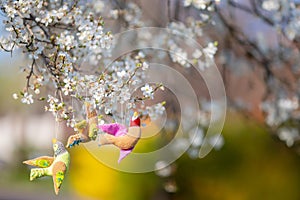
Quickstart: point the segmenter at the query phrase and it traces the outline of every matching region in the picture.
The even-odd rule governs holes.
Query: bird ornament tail
[[[47,175],[47,170],[49,169],[45,168],[35,168],[31,169],[30,177],[30,181],[32,181],[36,179]]]

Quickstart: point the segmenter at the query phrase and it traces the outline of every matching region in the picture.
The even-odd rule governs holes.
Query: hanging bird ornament
[[[141,135],[140,120],[139,114],[135,111],[130,122],[130,127],[128,128],[124,125],[117,123],[98,125],[98,117],[96,109],[91,109],[91,105],[89,102],[85,102],[87,120],[83,120],[75,124],[75,128],[77,132],[76,134],[70,136],[67,143],[66,147],[70,148],[81,143],[89,142],[96,139],[98,135],[99,146],[104,145],[112,144],[120,148],[120,156],[118,162],[125,158],[127,155],[131,153],[134,147],[140,138]],[[99,128],[105,133],[98,134],[98,129]]]
[[[63,144],[55,139],[53,139],[53,143],[54,157],[44,156],[22,162],[25,164],[37,167],[40,167],[38,168],[32,168],[31,170],[30,177],[30,181],[32,181],[38,178],[45,176],[52,176],[53,178],[54,188],[56,196],[58,194],[66,173],[69,167],[70,159],[70,154],[65,148]]]
[[[130,122],[130,127],[128,128],[124,125],[117,123],[99,125],[98,128],[102,130],[105,133],[100,133],[98,137],[99,137],[99,145],[105,145],[112,144],[119,148],[120,150],[120,155],[118,160],[118,164],[123,159],[129,154],[130,154],[135,146],[139,140],[141,136],[140,118],[138,113],[134,112]]]
[[[98,118],[96,109],[91,109],[91,104],[88,102],[84,102],[86,110],[87,120],[83,120],[77,123],[74,127],[77,131],[77,134],[71,135],[68,139],[68,141],[66,147],[69,148],[79,144],[80,143],[85,143],[96,139],[98,130],[97,126],[98,124]]]

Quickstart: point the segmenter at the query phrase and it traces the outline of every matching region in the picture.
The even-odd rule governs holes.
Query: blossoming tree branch
[[[265,87],[263,93],[253,106],[251,100],[243,99],[247,95],[237,96],[238,90],[230,93],[228,97],[231,108],[238,108],[246,113],[251,112],[254,117],[263,121],[282,140],[290,147],[300,141],[299,126],[299,98],[297,86],[299,77],[299,6],[296,1],[266,0],[249,0],[244,2],[212,0],[172,0],[159,1],[159,19],[150,15],[141,2],[112,0],[113,1],[29,0],[3,0],[0,5],[1,13],[4,19],[5,33],[0,39],[0,49],[11,54],[17,50],[27,57],[29,65],[21,67],[26,76],[24,88],[12,95],[14,99],[18,99],[25,104],[32,104],[38,101],[46,102],[45,111],[52,113],[57,122],[65,121],[68,126],[73,127],[76,133],[68,138],[66,146],[55,139],[53,143],[54,157],[44,156],[29,160],[23,163],[38,167],[31,170],[30,181],[45,175],[52,176],[56,195],[60,188],[66,172],[69,167],[70,156],[65,147],[72,147],[78,144],[93,141],[98,138],[101,145],[112,144],[120,149],[119,162],[132,151],[141,136],[141,118],[148,117],[153,121],[165,112],[166,103],[169,97],[165,95],[165,99],[159,98],[155,104],[148,103],[156,98],[158,92],[165,89],[162,83],[144,83],[152,58],[166,60],[173,66],[193,77],[192,72],[193,67],[200,71],[206,71],[216,62],[220,67],[226,85],[230,90],[229,77],[243,74],[245,69],[257,72],[250,81],[257,80],[252,87],[259,83]],[[139,45],[159,44],[167,52],[156,54],[147,49],[137,49],[129,53],[121,55],[113,61],[113,51],[118,45],[115,40],[115,34],[132,29],[155,26],[166,28],[174,35],[189,38],[202,44],[203,48],[191,52],[175,38],[162,36],[154,40],[149,33],[138,34],[133,37],[133,42]],[[204,99],[200,104],[201,109],[198,114],[201,123],[193,123],[191,119],[186,122],[191,131],[198,127],[197,138],[185,138],[185,141],[193,141],[187,152],[190,157],[197,158],[201,146],[210,145],[220,148],[223,144],[222,137],[212,137],[204,140],[204,132],[208,128],[211,115],[211,107],[216,106],[217,102],[208,102]],[[240,22],[241,18],[254,21],[258,19],[257,26],[271,31],[255,35]],[[277,38],[276,42],[266,40],[265,37]],[[202,96],[195,90],[199,98]],[[247,92],[251,93],[251,87]]]
[[[1,38],[0,45],[1,49],[11,53],[17,49],[21,50],[32,63],[22,69],[26,75],[26,84],[23,90],[12,95],[16,99],[20,99],[23,104],[31,104],[37,101],[47,101],[46,111],[52,112],[57,121],[66,120],[68,125],[74,128],[77,134],[70,137],[66,147],[71,147],[76,144],[96,139],[98,130],[98,118],[101,119],[105,115],[111,116],[117,121],[123,117],[123,113],[119,111],[120,106],[128,111],[137,110],[135,103],[153,99],[155,91],[164,88],[161,84],[141,86],[141,95],[132,95],[131,88],[140,83],[148,67],[143,51],[124,56],[106,68],[105,62],[109,55],[109,50],[112,46],[113,36],[110,31],[105,31],[103,18],[86,7],[85,2],[73,1],[6,1],[2,3],[1,8],[2,12],[5,16],[5,28],[9,33],[7,37]],[[35,166],[40,167],[31,171],[30,180],[46,175],[53,176],[54,187],[57,195],[69,163],[70,157],[61,142],[53,141],[54,159],[46,157],[40,157],[24,163]],[[86,108],[82,114],[87,116],[87,122],[79,120],[74,116],[83,111],[74,109],[73,104],[77,101],[84,103]],[[164,109],[162,102],[152,108],[147,107],[145,111],[150,110],[154,112]],[[119,147],[127,151],[122,157],[126,156],[134,146],[137,140],[130,145]],[[96,66],[92,71],[87,70],[86,66],[82,66],[85,59],[90,59],[84,64]],[[116,139],[121,140],[130,144],[130,138],[123,136]],[[46,87],[47,96],[43,96],[41,90]],[[112,135],[110,138],[124,135],[117,135],[109,131],[105,131]],[[134,114],[135,118],[139,118],[139,114]],[[141,126],[139,123],[131,126]],[[105,142],[117,145],[113,142]]]
[[[115,106],[117,102],[123,103],[128,102],[126,105],[128,109],[134,108],[134,102],[139,100],[143,101],[149,98],[153,98],[154,91],[163,86],[159,85],[147,85],[141,88],[143,93],[141,97],[131,97],[130,87],[139,83],[148,65],[142,52],[127,57],[117,62],[108,68],[104,68],[105,59],[112,44],[113,37],[110,31],[104,31],[104,22],[101,16],[97,16],[90,11],[81,3],[77,1],[55,2],[49,1],[9,1],[0,8],[7,17],[5,20],[6,30],[10,32],[9,37],[1,39],[1,48],[7,52],[11,52],[19,47],[28,56],[32,63],[28,66],[24,67],[23,71],[27,74],[26,79],[27,79],[25,88],[12,96],[16,99],[20,98],[22,103],[31,104],[35,101],[45,100],[50,104],[44,109],[53,113],[57,120],[67,120],[70,125],[74,126],[74,119],[71,114],[75,111],[70,103],[75,100],[83,101],[89,99],[98,110],[102,110],[106,114],[117,115]],[[91,75],[81,64],[87,57],[91,59],[89,62],[97,66]],[[46,97],[40,96],[40,90],[45,86],[53,88],[54,92],[47,95]]]

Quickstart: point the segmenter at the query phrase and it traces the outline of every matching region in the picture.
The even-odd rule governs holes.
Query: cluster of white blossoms
[[[266,120],[265,118],[266,123],[276,131],[280,139],[286,142],[287,146],[291,146],[295,143],[293,142],[300,140],[299,133],[296,127],[297,123],[297,122],[300,118],[299,105],[299,99],[296,97],[287,97],[283,98],[279,98],[275,100],[271,101],[267,101],[263,102],[261,106],[262,110],[266,113]]]
[[[300,140],[300,134],[298,128],[293,128],[283,127],[278,129],[278,133],[279,139],[285,142],[288,147],[292,147],[293,146],[295,142]]]
[[[186,7],[193,6],[198,9],[202,10],[209,9],[207,10],[211,10],[214,8],[210,6],[212,2],[212,0],[185,0],[183,1],[184,7]]]
[[[275,0],[265,0],[261,2],[261,7],[266,13],[264,18],[268,17],[268,22],[284,33],[285,36],[290,40],[297,40],[300,35],[300,25],[299,18],[300,20],[299,2],[297,1]]]
[[[165,102],[161,102],[161,103],[156,104],[152,106],[147,106],[146,109],[147,113],[148,113],[150,118],[153,120],[157,119],[158,116],[162,116],[163,115],[165,111],[165,106],[164,108]]]
[[[8,53],[20,48],[28,57],[32,64],[21,69],[26,73],[27,82],[26,87],[18,93],[13,94],[13,99],[21,99],[21,103],[31,104],[37,101],[46,100],[48,104],[44,109],[53,113],[57,120],[67,120],[69,125],[74,124],[76,112],[83,112],[72,107],[75,101],[89,101],[101,113],[114,116],[115,119],[120,118],[119,108],[121,103],[127,110],[135,109],[135,102],[154,98],[154,92],[161,87],[139,86],[145,77],[145,73],[148,67],[145,56],[141,51],[121,58],[108,65],[107,61],[110,56],[110,49],[113,44],[113,36],[110,31],[105,31],[103,18],[97,14],[104,8],[94,11],[86,8],[85,2],[68,0],[64,1],[51,0],[47,1],[39,0],[26,0],[18,1],[8,0],[1,4],[1,9],[5,16],[5,29],[9,32],[6,37],[0,37],[0,48]],[[119,10],[116,18],[122,17],[133,26],[141,25],[138,16],[142,13],[136,4],[128,4],[129,9]],[[47,98],[41,90],[45,86],[54,88]],[[142,89],[142,96],[133,95],[135,88]],[[86,65],[96,66],[91,69]]]
[[[189,133],[187,140],[189,141],[190,146],[188,151],[188,155],[192,158],[195,159],[199,157],[199,152],[201,148],[204,148],[211,147],[216,150],[218,150],[222,148],[224,144],[224,139],[221,133],[207,134],[205,135],[206,132],[210,125],[212,114],[212,108],[214,107],[218,107],[220,106],[219,102],[216,102],[202,101],[200,105],[201,109],[200,110],[197,114],[198,115],[197,119],[199,120],[197,124],[187,124],[190,130]],[[222,115],[218,115],[214,120],[218,121]],[[183,114],[187,115],[190,115],[190,111],[186,113]]]
[[[209,67],[212,63],[215,55],[217,51],[217,47],[218,43],[216,42],[211,42],[209,38],[205,39],[208,41],[206,46],[203,48],[198,48],[193,52],[189,52],[183,47],[181,47],[181,44],[174,40],[175,39],[170,38],[167,44],[172,62],[177,63],[183,67],[188,68],[192,65],[196,67],[200,70],[204,70]],[[192,41],[197,41],[198,43],[199,38],[205,38],[202,28],[203,24],[207,23],[209,16],[205,14],[205,16],[208,16],[208,18],[203,19],[203,17],[197,20],[191,17],[187,19],[186,23],[178,22],[172,22],[169,24],[169,28],[173,34],[187,38]],[[202,17],[204,14],[200,14]]]
[[[109,14],[110,17],[115,20],[120,19],[124,20],[128,25],[128,28],[134,28],[143,26],[144,24],[143,20],[141,19],[142,17],[142,11],[138,5],[132,2],[128,2],[128,3],[125,9],[119,9],[121,8],[111,10]]]
[[[266,0],[262,2],[262,8],[268,11],[277,11],[280,7],[280,2],[277,0]]]
[[[279,37],[285,38],[285,42],[278,42],[280,50],[280,59],[278,60],[271,58],[269,66],[267,67],[272,72],[277,70],[271,65],[278,66],[282,66],[285,68],[291,67],[291,72],[295,79],[291,79],[291,82],[298,82],[299,76],[297,72],[299,69],[298,59],[299,55],[299,48],[298,44],[300,33],[300,18],[299,1],[271,0],[263,0],[256,5],[257,9],[257,13],[270,27],[274,27]],[[265,115],[265,122],[277,136],[281,140],[285,142],[288,147],[292,147],[296,142],[300,140],[299,135],[299,121],[300,117],[299,106],[299,92],[298,88],[285,87],[290,83],[283,82],[277,74],[272,74],[269,81],[266,82],[266,87],[269,88],[269,94],[265,95],[268,97],[261,103],[261,108]],[[275,51],[271,47],[269,50],[266,44],[262,44],[271,56],[273,54],[269,52]],[[290,52],[297,52],[294,55]]]
[[[204,70],[209,67],[212,63],[215,55],[217,51],[217,43],[215,42],[216,43],[209,42],[208,45],[201,50],[200,49],[196,49],[192,54],[190,58],[188,56],[188,52],[178,46],[173,40],[169,40],[169,44],[170,55],[172,62],[177,63],[186,68],[190,68],[192,64],[196,66],[200,70]]]

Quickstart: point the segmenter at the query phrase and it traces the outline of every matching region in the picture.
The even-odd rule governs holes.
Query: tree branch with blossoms
[[[111,29],[119,31],[142,27],[151,26],[145,19],[140,5],[134,2],[123,2],[115,0],[107,2],[99,1],[86,1],[24,0],[20,1],[6,0],[0,6],[1,11],[5,17],[5,26],[8,36],[0,39],[0,47],[5,51],[11,52],[19,48],[28,58],[30,64],[22,69],[26,76],[26,84],[23,90],[12,95],[16,99],[21,99],[22,103],[31,104],[37,101],[46,101],[45,111],[52,113],[57,121],[66,121],[67,125],[73,127],[77,134],[70,136],[68,142],[68,147],[84,142],[88,142],[96,139],[98,124],[108,117],[112,117],[105,122],[124,122],[124,112],[130,115],[132,111],[137,111],[143,115],[148,116],[153,120],[164,114],[168,99],[150,106],[146,101],[153,100],[157,91],[165,89],[162,83],[152,83],[144,84],[149,66],[148,61],[152,59],[165,59],[173,66],[178,66],[187,71],[194,66],[202,72],[211,67],[218,48],[218,42],[212,40],[209,34],[204,34],[203,26],[207,24],[213,24],[212,15],[216,2],[209,0],[202,1],[195,0],[175,1],[170,1],[166,3],[169,18],[166,28],[174,35],[154,41],[148,37],[147,33],[134,35],[126,44],[150,44],[154,42],[159,43],[166,53],[159,56],[144,49],[135,50],[129,54],[125,54],[112,61],[112,49],[116,46]],[[213,146],[220,137],[212,136],[201,143],[203,135],[200,130],[198,137],[198,143],[193,143],[187,153],[193,158],[202,146]],[[200,124],[194,120],[189,120],[184,126],[191,128],[187,132],[192,132],[196,127],[203,131],[209,126],[205,123],[210,117],[210,105],[208,109],[198,114],[203,118]],[[177,40],[175,36],[191,38],[204,44],[204,48],[191,52]],[[178,11],[196,9],[197,15],[182,19]],[[104,19],[118,23],[116,27],[104,25]],[[184,141],[193,140],[192,134],[185,134]],[[161,27],[164,23],[154,20]],[[176,110],[176,104],[169,106]],[[86,109],[81,109],[82,105],[86,105]],[[178,21],[171,19],[172,15]],[[172,136],[177,131],[171,131]],[[197,112],[195,118],[199,117]],[[222,146],[222,141],[218,146]]]
[[[113,36],[110,31],[105,31],[103,18],[100,16],[91,12],[84,6],[83,2],[77,1],[69,1],[57,2],[36,0],[34,1],[7,1],[1,5],[1,10],[6,17],[5,21],[6,29],[10,34],[7,38],[1,38],[0,47],[5,51],[11,52],[17,49],[21,49],[33,63],[29,66],[23,68],[27,80],[25,88],[17,94],[12,95],[15,99],[20,98],[22,103],[31,104],[36,100],[46,100],[50,104],[44,109],[53,113],[57,120],[73,120],[74,110],[72,106],[74,99],[81,101],[88,100],[92,102],[95,107],[107,114],[112,114],[117,115],[115,103],[117,98],[122,103],[128,102],[128,109],[133,109],[134,100],[131,102],[130,86],[138,83],[147,68],[147,64],[144,57],[134,56],[128,56],[122,60],[114,63],[106,68],[102,67],[105,60],[109,58],[109,50],[113,41]],[[40,88],[52,85],[55,92],[47,97],[40,97]],[[93,58],[92,61],[84,64],[98,66],[89,75],[82,63],[88,58]],[[126,66],[129,70],[123,70]]]

